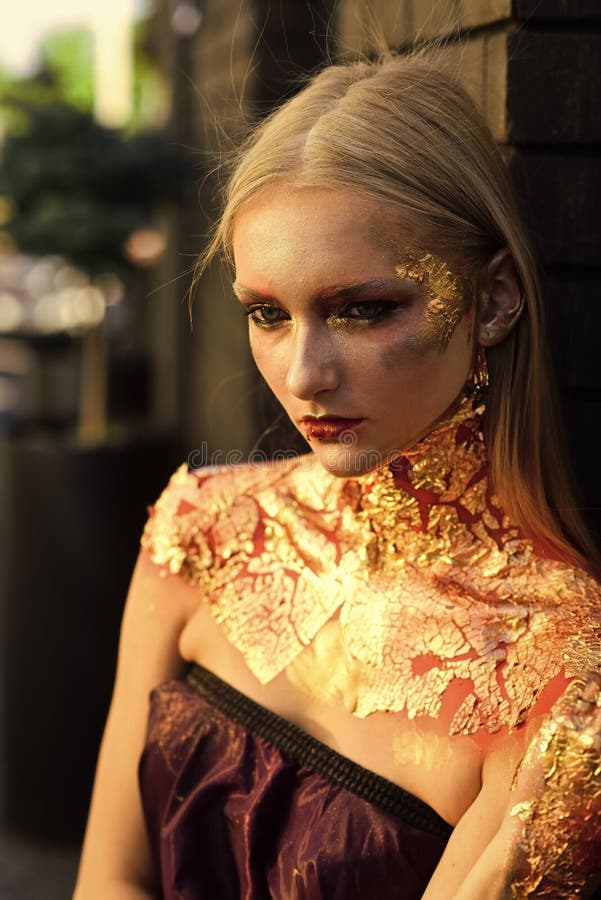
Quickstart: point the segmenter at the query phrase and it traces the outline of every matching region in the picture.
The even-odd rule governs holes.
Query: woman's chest
[[[461,735],[449,736],[446,726],[435,719],[411,720],[405,712],[393,714],[377,712],[363,718],[350,714],[336,698],[324,699],[328,691],[321,696],[297,685],[284,672],[265,685],[260,684],[249,669],[241,655],[227,639],[209,611],[202,607],[189,622],[180,639],[180,652],[185,659],[199,663],[251,699],[295,725],[330,748],[420,798],[451,824],[455,824],[480,791],[483,752],[471,738]],[[320,676],[327,680],[327,674],[322,672]]]
[[[268,684],[285,671],[288,680],[315,701],[338,704],[361,720],[379,710],[405,714],[411,720],[443,717],[449,735],[472,734],[484,729],[492,733],[521,725],[548,683],[563,671],[574,675],[594,650],[596,625],[585,606],[550,590],[551,585],[527,583],[506,575],[483,580],[481,569],[440,564],[420,567],[395,554],[389,563],[372,570],[358,553],[297,567],[266,551],[259,556],[245,558],[236,553],[206,580],[206,596],[213,615],[226,639],[238,650],[258,682]]]
[[[304,547],[303,559],[285,556],[265,535],[256,554],[233,543],[203,585],[208,602],[198,608],[181,635],[180,652],[185,659],[198,662],[246,695],[354,761],[412,792],[435,808],[447,821],[456,822],[480,791],[483,759],[503,741],[503,735],[541,709],[549,683],[563,680],[563,674],[580,663],[586,650],[587,605],[547,599],[551,585],[500,574],[491,568],[485,580],[482,568],[409,564],[396,553],[390,563],[371,570],[359,551],[332,557]]]
[[[327,705],[334,701],[360,719],[380,710],[405,714],[411,720],[439,718],[453,711],[447,733],[458,735],[516,727],[523,722],[549,682],[564,670],[568,676],[590,666],[598,651],[598,622],[593,609],[598,597],[582,573],[551,560],[539,559],[528,542],[471,507],[459,521],[457,509],[447,502],[425,511],[408,496],[399,508],[398,490],[377,496],[369,509],[346,495],[343,502],[325,502],[320,489],[311,496],[265,488],[257,494],[238,496],[232,504],[222,503],[200,538],[189,533],[204,551],[186,562],[185,576],[197,583],[225,637],[239,652],[258,682],[267,686],[282,673],[305,694]]]

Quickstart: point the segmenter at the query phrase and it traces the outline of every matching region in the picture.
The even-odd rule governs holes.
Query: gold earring
[[[486,358],[485,350],[482,346],[477,345],[473,360],[471,372],[466,383],[465,389],[467,394],[477,400],[483,399],[489,384],[489,375]]]

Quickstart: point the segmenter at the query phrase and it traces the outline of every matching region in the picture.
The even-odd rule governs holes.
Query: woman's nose
[[[337,389],[340,383],[340,362],[334,340],[327,332],[326,327],[306,328],[298,327],[291,339],[291,349],[286,380],[286,385],[291,394],[300,399],[309,400],[322,391],[327,390],[332,391]]]

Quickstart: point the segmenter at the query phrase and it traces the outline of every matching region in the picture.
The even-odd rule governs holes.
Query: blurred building
[[[197,0],[161,0],[159,32],[162,40],[161,59],[170,84],[172,108],[171,130],[175,140],[198,150],[199,183],[198,200],[178,215],[171,228],[171,266],[163,281],[171,285],[156,302],[155,354],[162,361],[163,391],[158,401],[162,416],[174,415],[173,396],[177,396],[177,420],[181,423],[183,444],[187,453],[202,448],[207,462],[223,460],[228,450],[248,454],[280,414],[262,387],[248,350],[247,328],[231,292],[231,277],[217,265],[205,275],[199,288],[192,293],[191,324],[186,313],[188,280],[181,272],[193,265],[217,211],[216,195],[222,170],[245,129],[298,87],[302,77],[324,63],[332,43],[333,0],[309,3],[225,0],[216,3]],[[165,333],[177,334],[177,346],[169,348],[163,342]],[[281,433],[279,442],[295,442],[289,433]]]

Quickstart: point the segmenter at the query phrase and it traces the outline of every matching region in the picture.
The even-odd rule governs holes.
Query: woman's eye
[[[366,301],[352,304],[345,307],[339,312],[337,317],[342,318],[373,321],[384,317],[406,307],[407,304],[399,302],[375,301]]]
[[[284,321],[286,317],[286,313],[278,307],[265,305],[261,305],[247,308],[244,312],[254,323],[262,327],[269,327]]]
[[[390,301],[363,301],[355,303],[348,304],[328,316],[331,320],[351,320],[359,322],[375,322],[383,319],[402,309],[406,308],[408,304],[400,301],[396,302]],[[279,307],[271,305],[260,304],[245,308],[244,313],[255,325],[264,328],[273,328],[290,319],[289,313]]]

